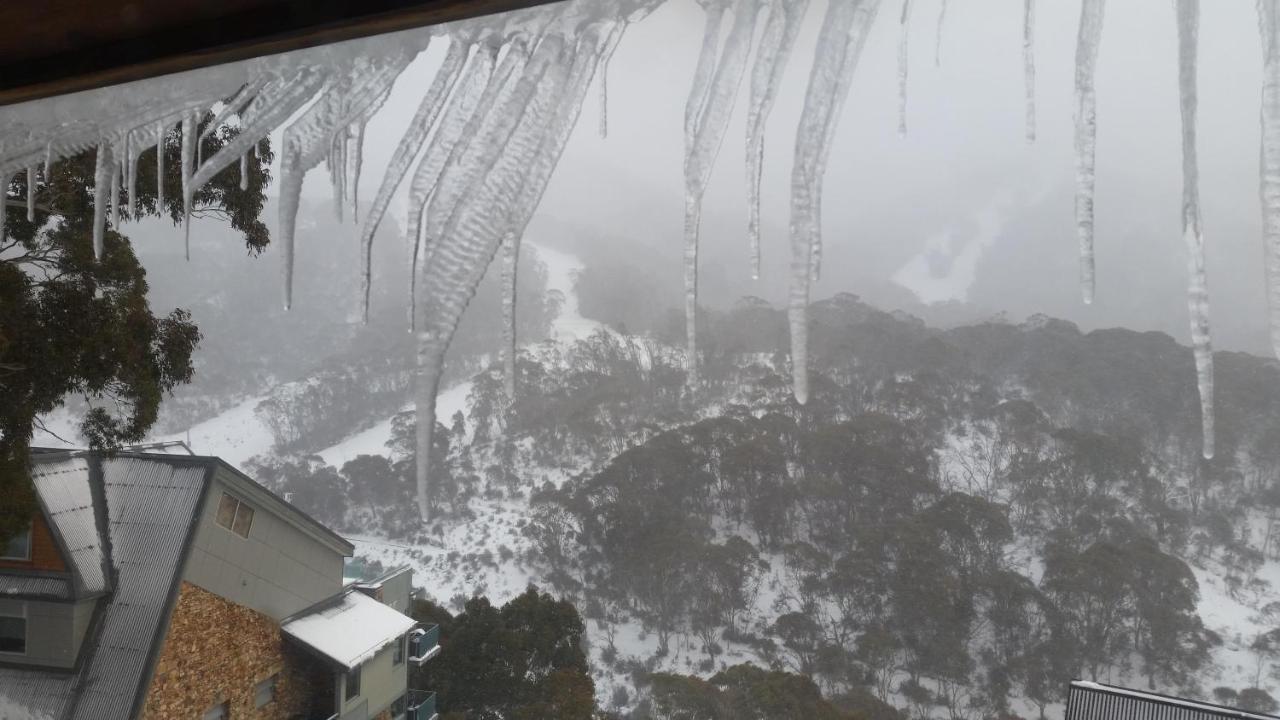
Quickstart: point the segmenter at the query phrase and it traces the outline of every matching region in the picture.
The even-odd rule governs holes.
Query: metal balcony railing
[[[409,661],[420,666],[440,652],[439,639],[439,625],[432,625],[428,627],[415,629],[409,635]]]
[[[438,717],[436,703],[436,693],[432,692],[410,691],[411,699],[407,712],[406,720],[436,720]]]

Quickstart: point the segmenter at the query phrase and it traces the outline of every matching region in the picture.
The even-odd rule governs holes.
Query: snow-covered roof
[[[341,594],[286,620],[282,625],[282,631],[286,634],[347,669],[352,669],[375,656],[381,649],[409,632],[417,624],[413,619],[372,598],[348,588]]]

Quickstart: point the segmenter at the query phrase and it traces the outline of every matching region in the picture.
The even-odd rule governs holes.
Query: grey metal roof
[[[12,597],[66,601],[73,598],[71,582],[68,578],[38,575],[0,574],[0,598]]]
[[[14,668],[0,667],[0,720],[58,720],[62,716],[71,693],[74,676],[70,674]]]
[[[83,588],[108,587],[112,593],[102,598],[96,636],[86,638],[78,673],[0,668],[0,719],[33,718],[56,720],[123,720],[136,714],[179,583],[181,567],[214,465],[206,460],[175,456],[124,456],[109,458],[89,453],[70,455],[33,454],[37,491],[68,551]]]
[[[103,530],[95,506],[89,461],[84,457],[67,457],[45,460],[38,457],[32,473],[35,489],[48,515],[53,532],[59,537],[68,555],[67,561],[71,570],[77,595],[82,596],[106,592],[111,586]]]

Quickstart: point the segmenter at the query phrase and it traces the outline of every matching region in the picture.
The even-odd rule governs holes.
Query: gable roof
[[[135,717],[143,702],[178,591],[186,561],[215,473],[260,500],[265,508],[304,529],[319,541],[352,552],[351,544],[218,458],[174,454],[124,451],[113,454],[39,450],[32,453],[32,477],[41,506],[67,562],[71,581],[29,576],[6,575],[9,580],[54,599],[99,597],[96,613],[84,640],[76,668],[71,671],[0,665],[0,718],[31,720],[94,720]]]
[[[35,489],[68,559],[77,596],[103,593],[74,671],[0,667],[0,708],[13,716],[53,720],[132,717],[145,688],[172,603],[212,471],[209,462],[175,462],[173,457],[109,457],[96,453],[34,453],[32,473]]]

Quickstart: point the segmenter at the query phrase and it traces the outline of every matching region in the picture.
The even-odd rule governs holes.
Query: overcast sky
[[[979,317],[1006,310],[1016,319],[1036,311],[1069,318],[1087,328],[1116,325],[1169,332],[1185,342],[1185,253],[1181,237],[1181,178],[1175,18],[1171,0],[1124,0],[1107,6],[1098,70],[1097,220],[1098,294],[1092,307],[1080,304],[1073,213],[1072,96],[1078,1],[1037,2],[1036,37],[1038,140],[1030,146],[1023,139],[1022,0],[950,0],[938,67],[933,59],[940,0],[916,0],[911,24],[908,135],[897,137],[897,52],[900,0],[883,2],[842,116],[826,180],[824,229],[827,261],[817,295],[854,291],[883,306],[928,313],[927,302],[960,301]],[[598,137],[599,95],[594,91],[530,232],[535,236],[573,231],[595,236],[619,253],[662,264],[678,287],[683,224],[683,110],[700,44],[703,14],[693,0],[671,0],[627,31],[609,69],[609,136]],[[1204,2],[1200,52],[1200,162],[1210,286],[1218,347],[1266,351],[1258,179],[1260,53],[1255,6],[1248,0]],[[750,281],[745,234],[744,139],[745,85],[705,201],[703,277],[707,302],[722,305],[748,293],[782,300],[789,249],[786,235],[792,150],[825,0],[814,0],[770,122],[764,177],[765,278]],[[392,149],[411,117],[445,49],[440,42],[410,67],[369,129],[363,189],[370,198]],[[328,178],[319,170],[308,178],[307,194],[327,194]]]

